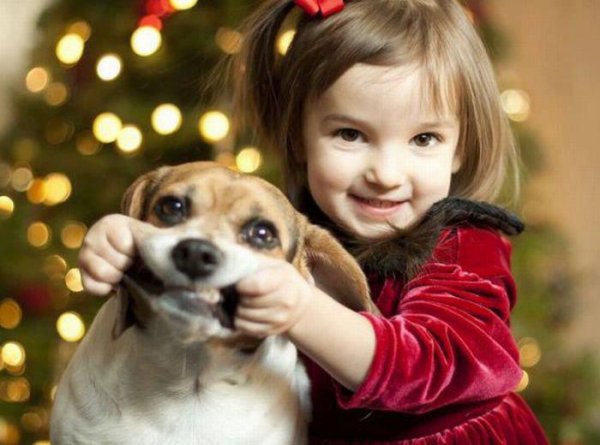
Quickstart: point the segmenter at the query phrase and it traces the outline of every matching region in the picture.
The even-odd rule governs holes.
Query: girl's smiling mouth
[[[361,213],[368,217],[380,219],[381,218],[388,218],[399,210],[403,205],[408,203],[408,200],[394,200],[371,198],[367,198],[352,194],[348,194],[349,197],[359,211]]]

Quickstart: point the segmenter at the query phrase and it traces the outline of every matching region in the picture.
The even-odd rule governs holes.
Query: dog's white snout
[[[176,268],[191,279],[194,280],[198,278],[205,278],[211,275],[219,268],[223,261],[223,253],[215,244],[208,240],[193,238],[188,238],[180,241],[176,244],[171,253],[172,260]]]

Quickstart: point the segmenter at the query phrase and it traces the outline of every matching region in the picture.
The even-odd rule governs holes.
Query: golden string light
[[[60,281],[64,280],[68,265],[64,258],[56,254],[52,254],[47,257],[44,261],[43,267],[42,269],[47,276],[54,280]]]
[[[88,131],[83,132],[78,134],[76,138],[75,143],[77,149],[80,154],[87,156],[95,154],[100,150],[101,146],[98,140],[94,137],[93,133]]]
[[[26,167],[20,167],[15,169],[12,175],[11,179],[11,183],[12,187],[15,191],[22,192],[26,191],[30,187],[33,180],[33,174],[30,168]]]
[[[140,129],[134,125],[129,124],[122,127],[121,131],[120,131],[116,141],[116,144],[120,151],[127,154],[131,154],[139,149],[143,141],[143,136]]]
[[[22,366],[25,362],[26,357],[25,350],[21,344],[17,342],[13,341],[9,341],[2,346],[0,354],[5,365],[13,367],[18,367]]]
[[[63,83],[59,82],[54,82],[49,84],[44,93],[44,98],[47,104],[51,106],[59,106],[65,103],[68,98],[69,93],[67,87]]]
[[[191,9],[193,7],[197,4],[197,0],[169,0],[170,5],[175,9],[180,11],[183,10]]]
[[[122,68],[122,59],[116,54],[106,54],[101,57],[98,61],[96,67],[96,72],[98,76],[101,80],[107,81],[111,81],[115,79],[120,75]]]
[[[501,97],[501,101],[503,109],[509,118],[510,119],[516,122],[524,122],[529,118],[531,111],[531,105],[529,96],[525,91],[516,89],[510,89],[502,92]]]
[[[43,91],[50,82],[50,75],[48,71],[43,67],[37,67],[30,69],[26,75],[25,80],[25,85],[27,89],[31,92],[36,93]]]
[[[0,219],[4,219],[8,218],[13,214],[14,210],[15,207],[14,202],[9,196],[3,195],[1,196],[0,197]]]
[[[236,165],[239,170],[245,173],[250,173],[254,172],[261,166],[262,162],[262,157],[261,153],[257,148],[253,147],[246,147],[241,149],[236,158]]]
[[[0,303],[0,327],[7,329],[13,329],[17,327],[20,323],[22,319],[22,311],[20,307],[16,301],[9,298],[4,298]]]
[[[228,28],[224,27],[220,27],[217,31],[215,37],[215,41],[217,45],[221,50],[227,54],[235,54],[239,52],[241,48],[242,41],[242,37],[241,33],[235,30]]]
[[[236,156],[232,153],[227,151],[219,153],[214,160],[221,165],[231,169],[235,170],[237,169],[236,162]]]
[[[87,230],[87,228],[84,224],[77,222],[68,222],[63,228],[61,232],[61,240],[66,247],[72,249],[77,249],[81,246]]]
[[[46,198],[47,194],[46,182],[42,179],[37,178],[32,181],[30,186],[27,191],[27,199],[33,204],[40,204],[44,202]]]
[[[80,340],[85,334],[85,325],[81,317],[78,313],[70,311],[64,313],[57,319],[56,326],[57,331],[62,339],[68,342],[75,342]]]
[[[28,228],[27,233],[27,237],[28,241],[33,247],[40,248],[45,248],[50,243],[51,237],[51,230],[45,223],[41,222],[33,222]]]
[[[156,107],[152,113],[151,118],[151,122],[154,130],[161,135],[167,135],[176,132],[181,127],[182,121],[182,114],[178,107],[173,104],[168,103],[166,104],[162,104]]]
[[[199,131],[202,138],[206,141],[212,143],[223,140],[228,134],[230,129],[230,124],[229,119],[223,112],[214,110],[213,111],[209,111],[202,115],[199,122]]]
[[[56,46],[55,52],[58,60],[67,65],[72,65],[77,63],[81,58],[83,54],[85,43],[84,39],[80,35],[73,33],[68,33],[60,39]]]
[[[80,272],[78,268],[72,268],[66,273],[65,278],[65,283],[68,289],[73,292],[79,292],[83,291],[83,287]]]
[[[276,44],[277,50],[281,55],[285,55],[289,49],[290,46],[295,36],[295,30],[287,30],[281,34],[277,40]]]
[[[110,143],[116,141],[122,128],[122,120],[116,115],[108,111],[97,116],[94,120],[92,128],[93,129],[93,133],[97,140],[103,143]]]
[[[67,33],[79,35],[84,41],[88,40],[91,34],[91,27],[86,21],[82,20],[78,20],[70,25],[67,30]]]
[[[53,206],[65,202],[70,197],[72,190],[72,186],[68,177],[61,173],[52,173],[48,175],[44,179],[46,190],[46,196],[43,203],[48,206]]]
[[[523,372],[522,377],[520,381],[515,389],[516,392],[523,392],[528,386],[530,381],[529,374],[525,371],[521,371]]]
[[[159,49],[162,43],[162,36],[159,30],[151,26],[141,26],[132,33],[130,42],[133,52],[139,56],[146,57],[152,55]]]
[[[522,367],[528,368],[536,366],[540,361],[542,356],[542,352],[540,346],[538,342],[535,338],[527,337],[520,340],[518,344],[519,348],[520,356],[520,363]]]

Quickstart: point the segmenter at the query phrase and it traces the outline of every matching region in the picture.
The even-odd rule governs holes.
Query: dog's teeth
[[[220,294],[217,288],[211,287],[207,287],[199,285],[196,285],[195,288],[196,293],[206,302],[210,304],[217,304],[220,299]]]

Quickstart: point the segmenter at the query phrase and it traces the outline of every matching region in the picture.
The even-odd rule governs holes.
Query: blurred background
[[[83,293],[75,257],[88,227],[103,214],[117,211],[121,194],[134,177],[158,165],[210,158],[234,168],[279,182],[274,161],[253,142],[252,134],[233,130],[230,98],[223,89],[206,87],[214,66],[227,55],[237,52],[242,37],[235,29],[256,0],[0,0],[0,444],[48,444],[48,419],[56,382],[102,301]],[[490,50],[501,86],[503,103],[522,148],[524,197],[517,209],[529,226],[525,234],[514,240],[514,267],[520,291],[512,327],[519,344],[524,377],[518,388],[540,418],[553,444],[600,444],[599,363],[600,278],[595,269],[600,262],[599,153],[594,135],[599,125],[600,103],[600,1],[594,0],[467,0],[464,5]],[[293,29],[282,29],[277,48],[283,55],[293,36]]]

